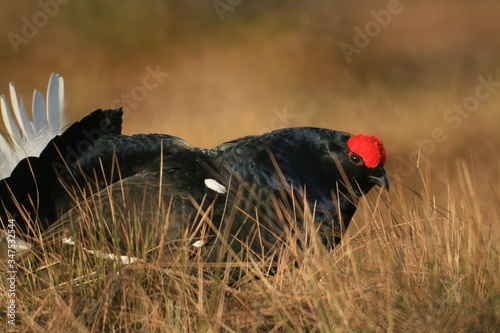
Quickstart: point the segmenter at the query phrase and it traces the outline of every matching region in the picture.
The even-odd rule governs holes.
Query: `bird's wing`
[[[52,244],[59,245],[72,243],[66,240],[82,244],[84,248],[90,249],[93,244],[108,244],[106,249],[98,248],[100,252],[112,251],[117,257],[119,249],[112,245],[120,244],[121,254],[141,256],[149,250],[162,246],[166,252],[173,253],[174,247],[186,245],[200,244],[201,240],[210,238],[221,219],[224,199],[222,195],[206,185],[206,179],[214,179],[212,162],[205,155],[196,150],[182,150],[162,158],[158,157],[149,161],[149,165],[142,171],[119,181],[80,201],[72,203],[73,207],[48,229],[44,235],[44,239],[50,239]]]
[[[190,144],[183,140],[173,136],[162,134],[140,134],[131,136],[119,135],[111,135],[103,136],[93,142],[85,151],[70,162],[69,166],[72,171],[69,175],[78,183],[82,183],[86,181],[95,181],[96,176],[99,182],[104,182],[109,185],[110,184],[133,175],[141,171],[161,156],[166,157],[180,151],[188,151],[194,149]],[[73,181],[66,176],[61,178],[67,182]]]

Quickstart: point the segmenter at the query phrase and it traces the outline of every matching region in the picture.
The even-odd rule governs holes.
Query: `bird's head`
[[[292,128],[275,131],[263,136],[263,140],[270,149],[285,177],[290,181],[307,186],[308,193],[316,197],[328,195],[333,191],[343,191],[348,188],[352,189],[357,196],[367,193],[373,186],[379,185],[389,189],[389,183],[384,168],[387,155],[382,141],[375,136],[362,134],[352,135],[348,133],[318,128],[304,127],[306,128]]]
[[[336,185],[342,190],[343,186],[351,188],[357,196],[367,193],[374,185],[379,185],[389,189],[389,182],[384,167],[387,155],[382,141],[376,136],[363,134],[351,135],[347,133],[333,132],[323,134],[326,135],[321,164],[325,171],[330,173],[333,178],[329,185],[332,186],[334,180],[340,182]]]
[[[374,185],[384,186],[388,191],[389,187],[389,182],[384,167],[387,156],[383,143],[378,137],[371,135],[358,134],[350,137],[346,143],[347,148],[340,154],[344,160],[342,164],[345,171],[350,173],[349,179],[354,180],[357,186],[361,189],[363,193],[367,193]]]

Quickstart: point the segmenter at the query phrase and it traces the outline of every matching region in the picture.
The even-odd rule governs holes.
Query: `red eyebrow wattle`
[[[347,142],[348,147],[355,153],[361,157],[364,161],[366,166],[370,168],[376,167],[379,165],[383,166],[386,160],[387,155],[384,146],[382,142],[377,136],[371,135],[358,134],[351,137]]]

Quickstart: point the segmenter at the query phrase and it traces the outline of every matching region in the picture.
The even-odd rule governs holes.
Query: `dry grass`
[[[19,266],[17,319],[19,332],[115,331],[124,332],[206,332],[344,332],[361,331],[494,332],[500,323],[500,249],[498,245],[499,230],[498,226],[500,203],[487,208],[481,204],[469,171],[461,169],[459,180],[464,183],[463,189],[451,191],[445,206],[439,206],[427,195],[417,193],[396,183],[389,198],[384,192],[370,194],[362,203],[354,222],[362,220],[368,223],[352,231],[334,251],[329,252],[313,237],[309,248],[299,249],[291,238],[282,252],[274,275],[264,274],[262,268],[267,262],[234,262],[247,274],[235,283],[227,270],[213,268],[211,264],[180,259],[167,262],[152,258],[126,266],[91,255],[77,246],[71,255],[46,249],[33,252],[39,260],[24,260]],[[39,267],[55,261],[59,262],[48,267]]]

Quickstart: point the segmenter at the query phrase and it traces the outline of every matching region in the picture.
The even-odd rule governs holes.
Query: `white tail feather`
[[[32,115],[34,124],[35,132],[37,133],[42,131],[47,122],[46,114],[45,109],[45,103],[43,95],[41,92],[35,90],[33,99],[32,108]]]
[[[29,119],[24,107],[23,98],[20,99],[20,103],[18,103],[17,95],[16,93],[14,84],[11,82],[9,85],[10,94],[11,98],[12,111],[14,116],[19,124],[20,134],[28,137],[33,135],[32,125]],[[21,137],[18,138],[21,139]]]
[[[44,99],[43,94],[35,90],[33,98],[31,121],[25,108],[23,98],[18,101],[17,94],[13,83],[9,83],[9,88],[12,112],[4,95],[0,95],[0,103],[1,115],[5,129],[5,134],[0,135],[0,179],[8,177],[19,161],[29,156],[38,156],[49,141],[57,135],[61,134],[66,125],[66,121],[63,113],[64,109],[64,80],[56,74],[52,73],[48,85],[46,102]]]
[[[49,82],[47,90],[46,106],[47,116],[47,123],[51,132],[61,132],[63,125],[62,112],[63,102],[59,95],[60,91],[60,85],[64,85],[62,78],[59,78],[56,74],[52,73]]]
[[[21,136],[18,128],[13,117],[12,116],[5,97],[4,95],[1,95],[1,112],[5,127],[8,135],[10,135],[11,139],[15,141],[18,141]]]

